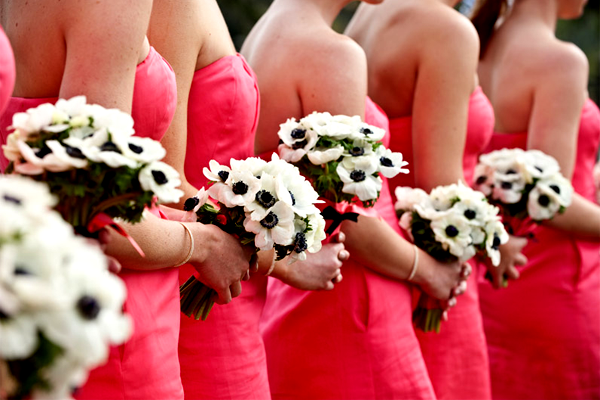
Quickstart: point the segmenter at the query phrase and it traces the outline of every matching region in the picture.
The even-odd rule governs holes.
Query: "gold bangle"
[[[184,260],[180,263],[174,266],[175,268],[185,264],[190,260],[194,252],[195,246],[194,238],[192,233],[188,227],[184,224],[181,222],[179,222],[180,224],[185,230],[190,239],[191,243],[191,245],[187,255]]]
[[[414,277],[418,268],[419,253],[418,248],[417,246],[413,244],[414,251],[415,255],[412,267],[410,274],[407,279],[409,281],[411,281]]]

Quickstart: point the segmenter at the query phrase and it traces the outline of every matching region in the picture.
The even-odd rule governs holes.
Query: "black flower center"
[[[510,170],[506,171],[507,176],[508,175],[512,174],[516,174],[516,171],[512,169],[508,169]]]
[[[476,179],[476,184],[479,185],[483,184],[487,179],[488,178],[484,175],[480,176]]]
[[[167,177],[166,176],[163,171],[152,170],[152,174],[154,179],[157,184],[162,185],[167,183],[168,181]]]
[[[364,181],[366,178],[365,172],[361,170],[355,170],[350,173],[350,177],[353,181],[358,182]]]
[[[304,140],[296,142],[292,144],[292,149],[296,150],[299,149],[304,148],[308,143],[308,142],[305,138]]]
[[[261,206],[265,208],[269,208],[275,205],[276,201],[275,197],[268,191],[265,190],[261,190],[256,193],[255,199]]]
[[[10,202],[15,204],[17,205],[21,205],[22,203],[23,202],[19,199],[15,197],[8,195],[4,195],[3,198],[6,202]]]
[[[454,226],[453,225],[449,225],[445,228],[445,232],[448,237],[453,238],[451,237],[456,237],[459,233],[458,229]]]
[[[85,156],[79,148],[76,148],[68,145],[64,145],[67,155],[68,155],[73,158],[79,159],[83,159],[87,158]]]
[[[36,152],[36,156],[40,158],[44,158],[44,157],[52,152],[50,148],[46,146],[44,146]]]
[[[536,170],[537,169],[539,172],[543,172],[543,169],[542,168],[538,166],[534,166]]]
[[[364,148],[356,146],[357,147],[353,147],[350,151],[350,154],[353,156],[359,156],[364,155],[365,151]]]
[[[291,137],[294,139],[304,139],[306,135],[306,129],[296,128],[291,131]]]
[[[362,133],[366,136],[367,136],[373,133],[373,131],[371,129],[363,127],[363,128],[360,129],[361,134]]]
[[[10,316],[2,311],[2,309],[0,309],[0,321],[7,320],[11,319],[10,318]]]
[[[500,243],[500,239],[496,233],[495,232],[493,242],[491,248],[494,250],[498,250]]]
[[[14,272],[15,275],[25,276],[27,275],[31,275],[31,274],[25,267],[21,266],[16,266]]]
[[[84,319],[88,320],[92,320],[96,319],[101,310],[98,301],[94,298],[87,295],[83,295],[78,301],[76,306],[80,314]]]
[[[550,188],[555,192],[558,194],[560,194],[561,191],[560,190],[559,186],[555,185],[550,185]]]
[[[108,141],[101,146],[100,145],[100,150],[106,152],[115,152],[120,154],[122,153],[121,151],[114,142]]]
[[[190,211],[194,209],[199,203],[199,199],[196,197],[191,197],[186,200],[184,204],[184,211]]]
[[[128,146],[131,151],[137,154],[141,154],[143,152],[143,148],[132,143],[129,143]]]
[[[296,233],[295,241],[294,250],[296,253],[300,253],[306,250],[307,250],[307,244],[305,234],[301,232]]]
[[[273,212],[269,212],[269,213],[264,219],[260,221],[261,226],[266,227],[264,228],[270,229],[274,228],[278,223],[278,218]]]
[[[388,167],[393,168],[394,166],[392,160],[386,157],[381,157],[380,160],[380,164],[385,167]]]
[[[292,206],[294,206],[296,203],[295,197],[293,193],[290,190],[289,193],[291,197],[292,202]]]
[[[219,171],[217,175],[218,175],[220,179],[224,182],[228,179],[229,175],[229,172],[227,171]]]
[[[510,182],[502,182],[501,184],[501,188],[506,190],[510,190],[512,187],[512,183]]]
[[[550,203],[550,199],[547,195],[543,194],[545,195],[540,195],[538,199],[538,203],[543,207],[547,207]]]
[[[242,181],[238,181],[233,184],[232,191],[237,195],[243,195],[247,193],[248,191],[248,185]]]
[[[476,212],[474,210],[468,209],[464,212],[464,216],[468,219],[471,220],[475,218],[476,216]]]

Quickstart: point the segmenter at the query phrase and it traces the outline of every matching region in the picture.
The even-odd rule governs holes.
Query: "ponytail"
[[[493,33],[495,25],[507,5],[507,0],[479,0],[475,10],[471,18],[471,20],[479,35],[480,43],[480,58],[482,58]]]

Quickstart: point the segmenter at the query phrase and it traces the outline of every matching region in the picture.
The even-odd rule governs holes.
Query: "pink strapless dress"
[[[600,399],[600,242],[577,240],[565,232],[544,227],[536,227],[534,239],[523,250],[529,261],[520,271],[522,276],[516,281],[512,281],[506,289],[494,291],[486,281],[480,281],[480,299],[489,351],[493,395],[494,399]],[[581,116],[576,162],[572,180],[575,192],[594,202],[594,186],[592,174],[600,139],[600,112],[592,100],[587,100]],[[527,133],[494,134],[495,135],[488,151],[504,148],[526,148]]]
[[[7,105],[13,90],[15,82],[15,62],[14,57],[10,43],[2,28],[0,28],[0,116]],[[0,172],[5,168],[1,163],[0,159]]]
[[[261,322],[261,328],[266,347],[272,398],[280,399],[432,399],[434,394],[411,322],[411,295],[409,286],[401,282],[389,279],[350,259],[342,268],[344,279],[331,291],[304,291],[293,288],[274,279],[269,279],[268,298]],[[369,210],[369,215],[378,215],[398,230],[395,214],[388,186],[385,181],[374,210]],[[383,112],[368,98],[365,119],[371,124],[388,130],[388,120]],[[384,143],[390,139],[387,134]]]
[[[491,398],[488,358],[486,348],[486,342],[479,305],[476,274],[474,272],[468,280],[468,291],[459,297],[457,305],[449,311],[449,321],[442,322],[440,334],[417,331],[417,335],[436,395],[440,399],[487,399]],[[479,155],[487,146],[492,135],[494,123],[493,108],[479,86],[470,96],[467,133],[463,162],[464,180],[470,184]],[[393,151],[401,152],[410,169],[413,164],[412,143],[412,116],[390,119],[391,142],[390,146]],[[392,194],[397,186],[415,186],[414,174],[401,174],[389,180]]]
[[[179,347],[182,380],[186,399],[266,399],[270,397],[264,345],[258,330],[259,319],[265,302],[267,278],[254,275],[250,281],[242,283],[242,294],[226,306],[215,305],[206,321],[197,321],[182,314]],[[254,155],[254,137],[257,125],[259,109],[259,93],[255,75],[240,54],[224,57],[195,72],[189,96],[188,115],[188,136],[185,169],[186,176],[191,184],[199,188],[205,186],[207,181],[202,171],[212,158],[223,164],[229,164],[230,159],[244,159]],[[184,283],[195,271],[190,265],[180,268],[180,283]]]
[[[76,394],[77,399],[183,399],[183,391],[180,379],[177,347],[179,328],[179,297],[177,269],[164,269],[153,271],[123,270],[119,275],[126,284],[128,295],[123,309],[133,318],[134,332],[130,340],[123,345],[111,348],[108,363],[90,372],[89,380]],[[168,63],[151,47],[147,58],[137,66],[132,107],[132,116],[135,122],[136,135],[160,140],[171,122],[176,106],[176,86],[174,73]],[[18,98],[12,97],[0,122],[2,144],[6,143],[6,127],[12,123],[12,115],[47,102],[55,103],[58,98]]]

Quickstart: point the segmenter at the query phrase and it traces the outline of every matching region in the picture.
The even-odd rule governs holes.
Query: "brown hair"
[[[507,6],[507,0],[479,0],[474,12],[471,17],[471,20],[475,27],[479,35],[480,41],[480,58],[482,58],[493,33],[496,22],[506,8]]]

